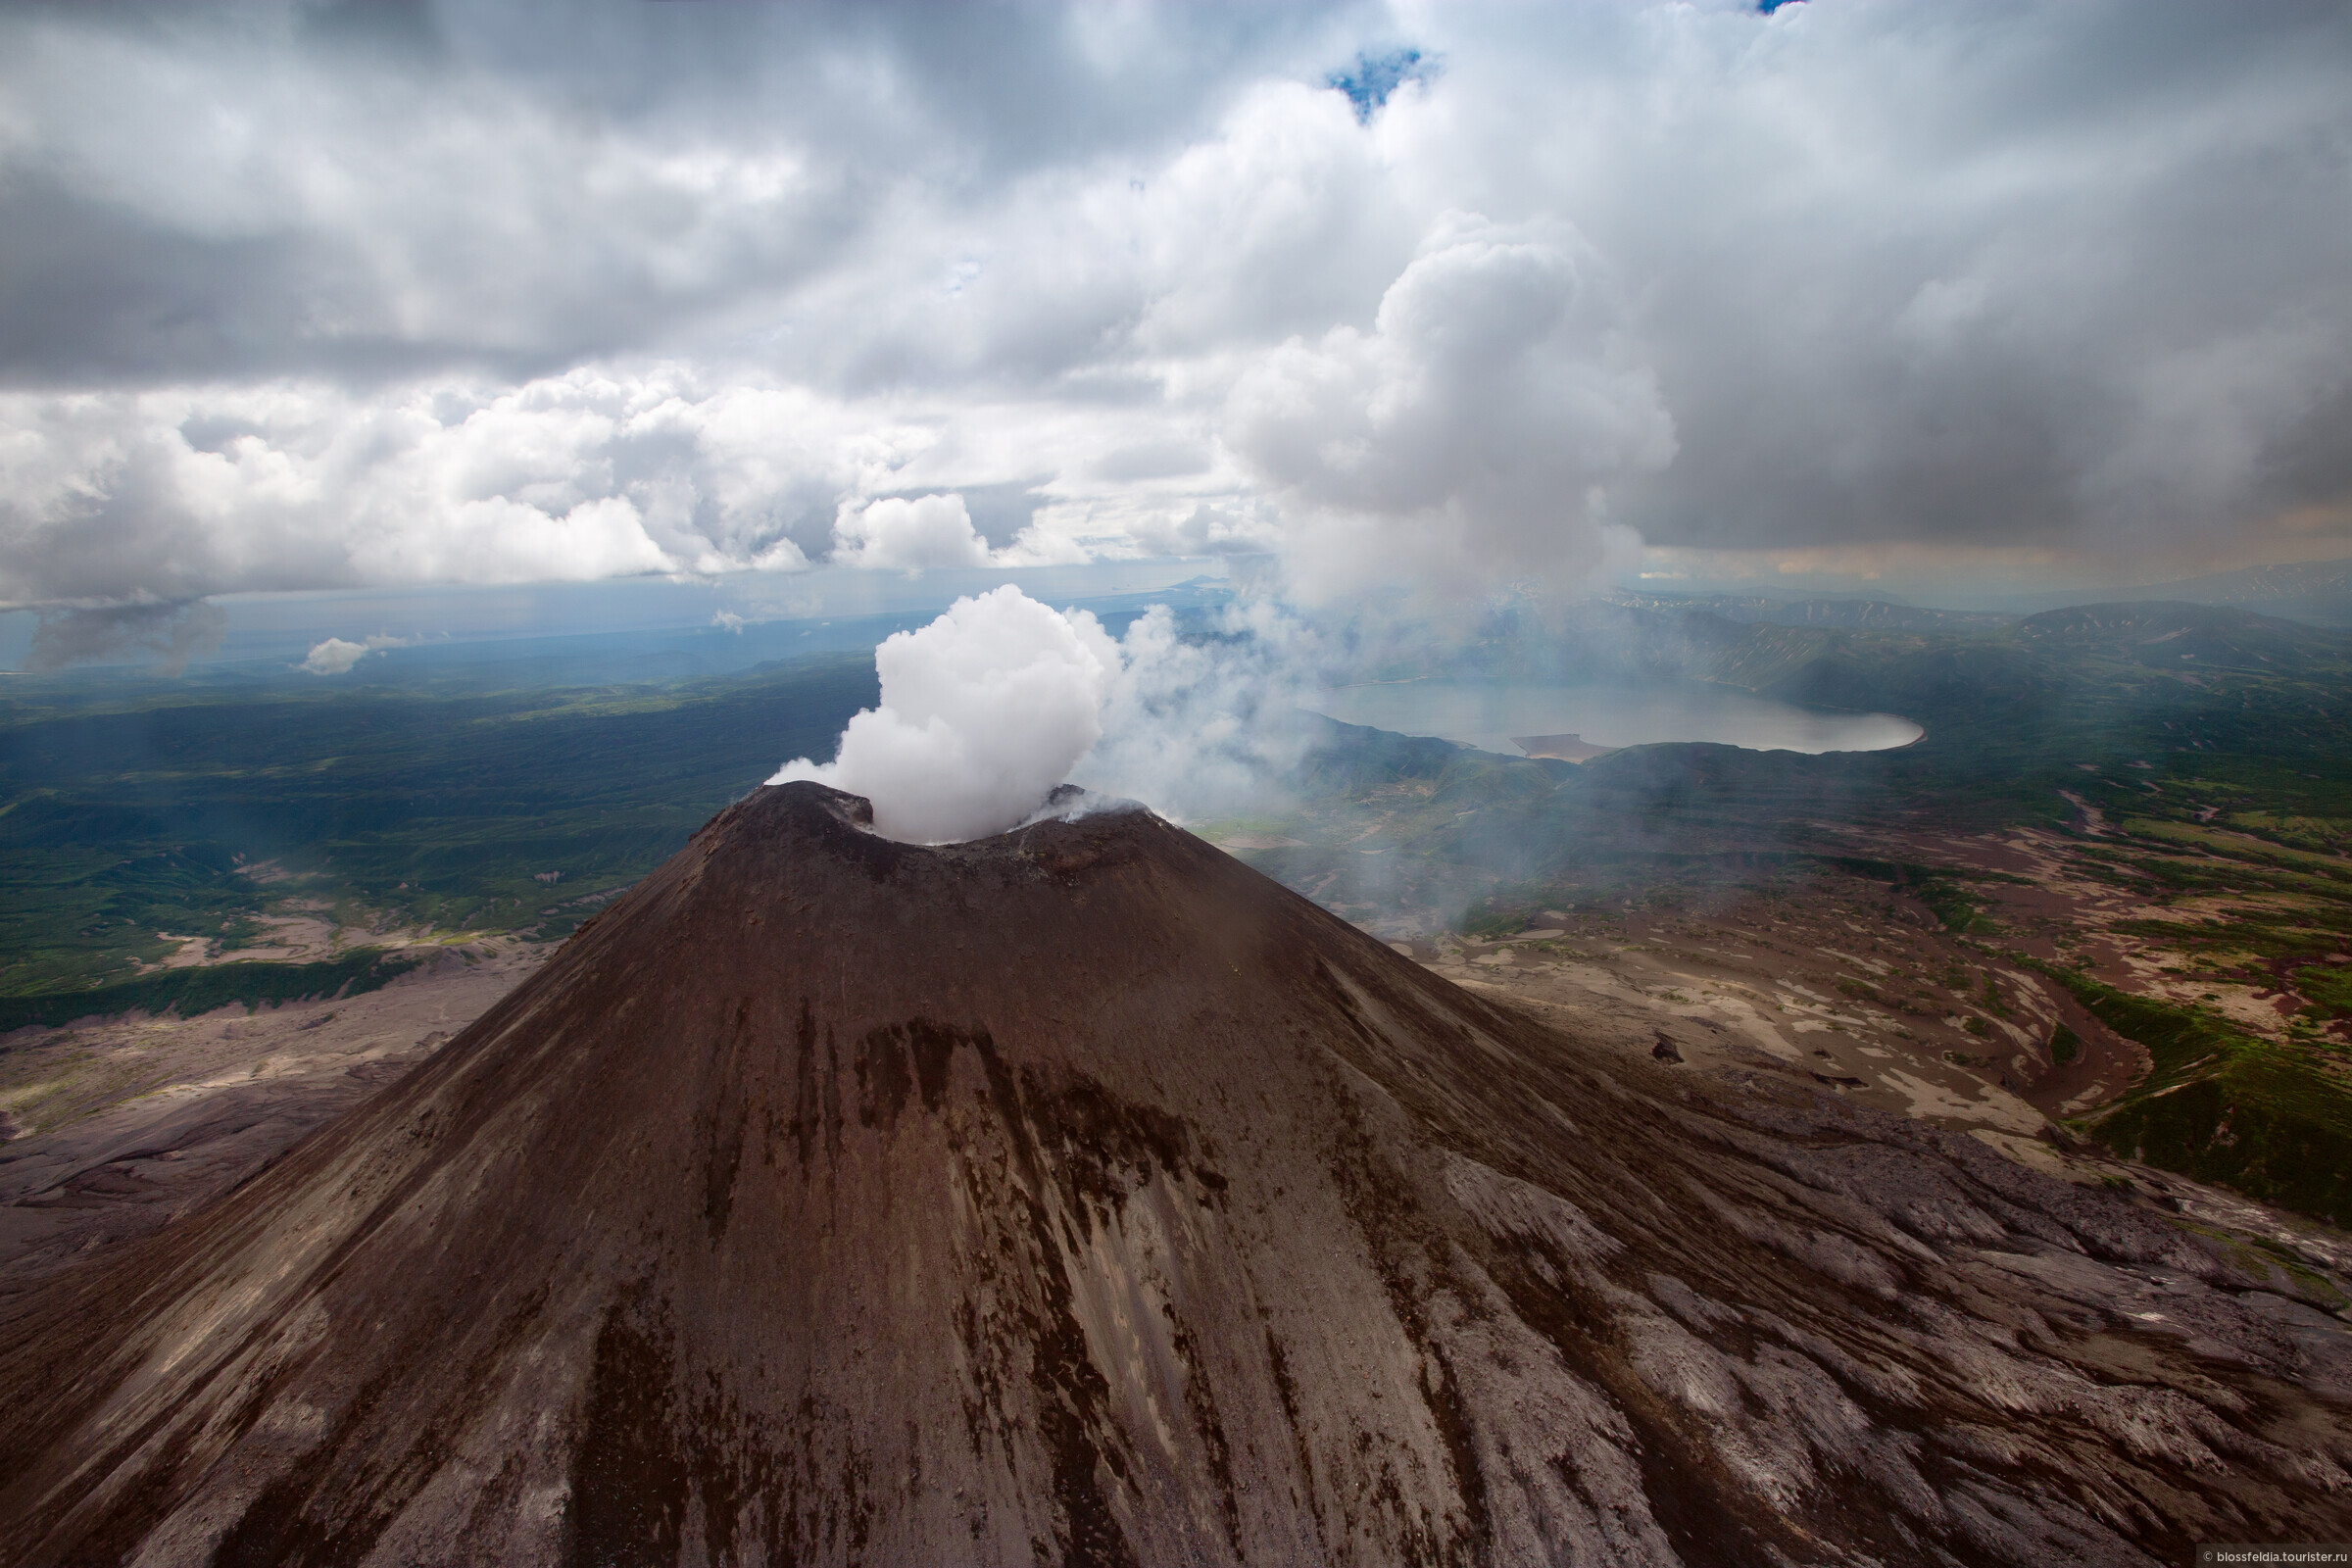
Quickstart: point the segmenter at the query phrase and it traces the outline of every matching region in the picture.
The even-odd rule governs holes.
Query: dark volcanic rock
[[[1828,1104],[1715,1092],[1671,1068],[1608,1056],[1461,992],[1149,813],[1104,814],[934,850],[861,832],[861,801],[796,784],[740,803],[439,1055],[208,1210],[17,1303],[0,1329],[0,1561],[39,1563],[922,1563],[2137,1562],[2178,1560],[2192,1540],[2343,1539],[2352,1356],[2335,1318],[2250,1287],[2218,1250],[2120,1200],[2034,1176],[1967,1140]]]

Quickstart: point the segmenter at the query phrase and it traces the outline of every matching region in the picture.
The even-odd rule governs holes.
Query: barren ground
[[[62,1265],[167,1223],[251,1176],[308,1132],[399,1076],[482,1013],[542,962],[551,949],[507,939],[450,947],[430,963],[360,997],[246,1009],[236,1004],[189,1019],[133,1014],[56,1029],[24,1029],[0,1041],[0,1296],[9,1295]]]
[[[2203,911],[2194,902],[2159,906],[2089,873],[2077,842],[2034,829],[1979,835],[1849,834],[1851,854],[1997,872],[2028,881],[1971,884],[2002,928],[1996,944],[1954,936],[1930,908],[1879,882],[1826,871],[1772,890],[1716,890],[1677,910],[1626,902],[1612,912],[1543,910],[1529,929],[1488,942],[1448,933],[1434,909],[1365,924],[1442,976],[1577,1032],[1710,1075],[1785,1082],[1969,1134],[2020,1162],[2086,1184],[2132,1183],[2172,1204],[2255,1212],[2244,1200],[2112,1158],[2057,1125],[2112,1099],[2147,1069],[2145,1053],[2100,1024],[2057,985],[1997,956],[2005,951],[2065,959],[2134,991],[2222,1007],[2234,1022],[2282,1033],[2293,999],[2256,975],[2235,986],[2187,972],[2187,959],[2119,922],[2179,921],[2187,930]],[[242,1180],[308,1132],[422,1059],[528,975],[553,948],[502,938],[451,948],[437,962],[361,998],[177,1018],[131,1016],[0,1038],[0,1295],[117,1240],[156,1227]],[[349,934],[321,918],[284,917],[270,949],[237,956],[325,957]],[[1225,834],[1228,849],[1256,849],[1297,839]],[[2080,1042],[2072,1060],[2053,1059],[2060,1024]],[[2260,1210],[2268,1227],[2308,1228]],[[1355,834],[1376,840],[1385,817]]]

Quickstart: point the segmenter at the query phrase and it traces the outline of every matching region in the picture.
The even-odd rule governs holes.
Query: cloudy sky
[[[1573,587],[1597,571],[1936,573],[1984,565],[2142,576],[2352,553],[2352,8],[2122,0],[1518,5],[418,5],[364,4],[27,8],[0,13],[0,607],[138,611],[224,593],[864,566],[885,572],[1185,555],[1270,555],[1301,601],[1384,584]]]

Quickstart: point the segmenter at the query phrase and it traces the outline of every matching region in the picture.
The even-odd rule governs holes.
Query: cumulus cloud
[[[1339,325],[1312,344],[1294,338],[1244,374],[1229,397],[1227,436],[1291,506],[1294,568],[1306,586],[1358,586],[1442,573],[1481,582],[1531,576],[1573,582],[1600,559],[1596,514],[1608,482],[1663,467],[1675,453],[1674,427],[1650,369],[1627,335],[1590,250],[1573,233],[1514,230],[1469,216],[1444,222],[1383,297],[1371,332]]]
[[[2341,418],[2352,329],[2352,211],[2322,196],[2352,172],[2352,15],[2292,3],[2261,15],[2161,3],[1972,7],[1962,14],[1904,4],[1785,6],[1767,21],[1677,7],[1534,19],[1524,51],[1449,50],[1446,92],[1466,119],[1456,132],[1497,156],[1468,188],[1545,192],[1628,279],[1642,339],[1679,435],[1675,461],[1613,496],[1613,512],[1654,543],[1720,548],[1906,541],[2139,553],[2264,524],[2290,496],[2346,495],[2293,432]],[[1508,109],[1541,90],[1564,107],[1534,137]]]
[[[9,179],[0,194],[0,275],[10,292],[0,366],[46,380],[199,379],[293,373],[382,377],[492,366],[520,380],[682,338],[794,330],[794,289],[844,267],[864,271],[917,220],[1084,157],[1143,156],[1199,133],[1243,81],[1286,74],[1337,46],[1329,7],[969,10],[949,5],[877,10],[854,3],[709,9],[673,16],[604,7],[554,29],[527,5],[416,7],[409,44],[356,43],[321,20],[380,9],[362,2],[101,18],[32,8],[0,16],[0,111]]]
[[[930,568],[984,566],[989,564],[989,548],[976,531],[960,494],[876,500],[860,508],[844,507],[834,528],[833,561],[838,564],[903,571],[911,576]]]
[[[323,676],[345,674],[369,655],[391,648],[407,646],[409,639],[376,633],[360,642],[330,636],[312,647],[304,661],[294,667],[308,673]]]
[[[318,383],[98,393],[66,398],[0,394],[0,603],[30,604],[135,596],[173,600],[212,592],[400,583],[582,580],[636,573],[797,568],[824,550],[841,494],[877,484],[933,438],[895,419],[781,387],[704,386],[691,370],[673,366],[628,372],[582,370],[503,390],[461,382],[364,395]]]
[[[366,644],[330,637],[311,647],[307,657],[298,667],[305,672],[322,676],[344,674],[371,652]]]
[[[798,758],[767,782],[810,779],[865,797],[872,803],[876,830],[888,837],[922,843],[958,842],[1005,830],[1032,813],[1102,735],[1102,704],[1121,662],[1116,646],[1090,613],[1057,612],[1008,585],[980,596],[962,598],[926,627],[893,635],[876,650],[880,704],[852,717],[830,764]]]
[[[844,557],[899,571],[914,559],[1042,563],[1169,549],[1282,552],[1295,583],[1568,581],[1637,535],[1680,550],[2030,544],[2115,556],[2352,519],[2352,13],[2339,6],[1828,0],[1762,13],[1743,0],[1544,8],[1395,5],[1110,8],[661,7],[598,9],[552,36],[536,11],[497,4],[402,12],[415,23],[352,43],[340,5],[160,12],[27,7],[0,17],[0,605],[142,605],[230,590],[726,571]],[[964,535],[916,509],[964,496]]]

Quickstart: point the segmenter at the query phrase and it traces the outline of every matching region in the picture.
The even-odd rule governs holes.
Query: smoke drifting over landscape
[[[1866,564],[1898,551],[1920,570],[2021,549],[2087,574],[2339,555],[2352,548],[2351,14],[2328,5],[1717,3],[1687,6],[889,7],[592,7],[561,30],[527,8],[322,5],[162,11],[27,8],[0,21],[0,603],[75,614],[242,591],[801,569],[826,561],[892,571],[1211,553],[1270,553],[1295,597],[1537,581],[1565,588],[1646,548]]]
[[[1213,622],[1209,638],[1186,638],[1165,607],[1156,607],[1135,621],[1121,639],[1122,669],[1105,697],[1103,737],[1072,772],[1073,781],[1100,793],[1138,799],[1176,820],[1253,809],[1280,796],[1287,775],[1310,744],[1297,711],[1315,682],[1321,653],[1310,627],[1266,600],[1245,600],[1226,609]]]
[[[179,673],[193,657],[220,646],[226,615],[219,607],[199,601],[134,603],[44,614],[32,638],[29,664],[35,671],[51,671],[75,663],[137,650],[152,656],[163,673]]]

